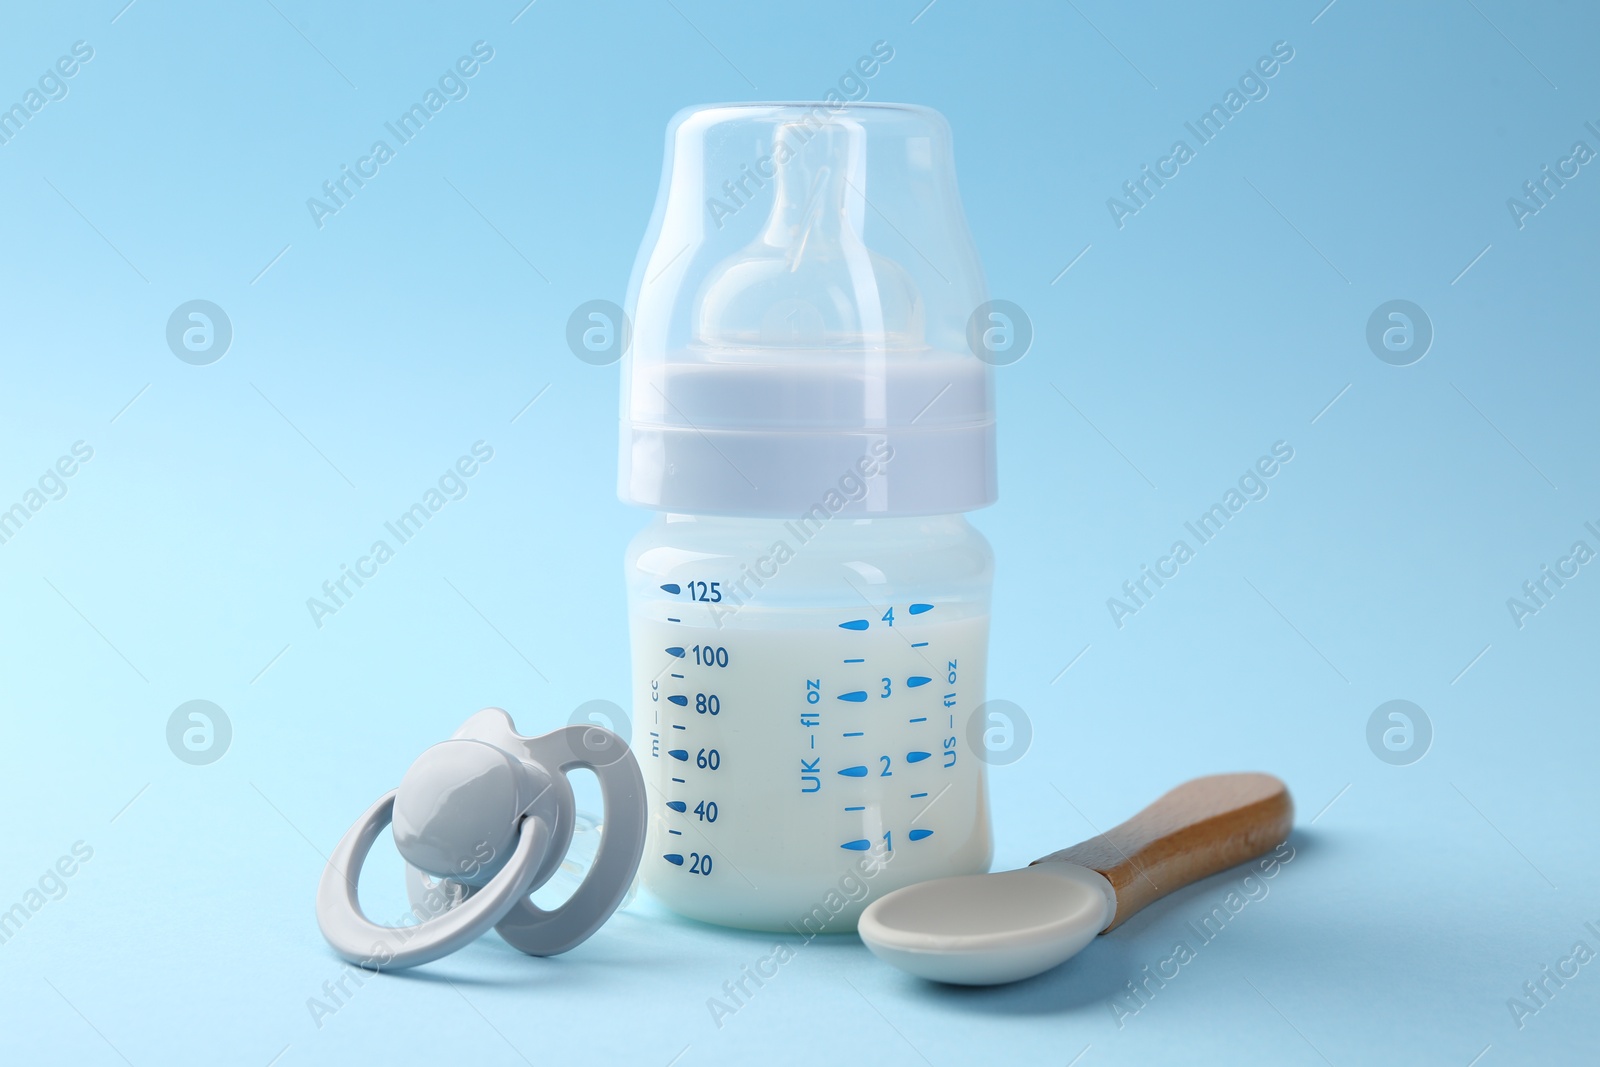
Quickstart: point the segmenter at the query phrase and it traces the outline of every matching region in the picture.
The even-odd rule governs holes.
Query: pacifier
[[[381,797],[344,835],[329,859],[318,888],[316,910],[321,933],[339,956],[366,969],[403,968],[433,961],[466,945],[493,927],[512,946],[529,955],[550,956],[570,950],[589,938],[615,911],[631,887],[645,843],[645,790],[638,764],[622,738],[598,726],[573,725],[533,738],[518,735],[507,712],[489,707],[471,716],[450,739],[430,747],[411,765],[398,787]],[[567,772],[581,767],[592,771],[598,780],[605,812],[594,857],[578,887],[562,905],[545,911],[528,898],[560,868],[572,842],[576,804]],[[357,899],[360,871],[382,828],[392,823],[395,845],[406,862],[407,890],[416,924],[389,927],[366,918]]]

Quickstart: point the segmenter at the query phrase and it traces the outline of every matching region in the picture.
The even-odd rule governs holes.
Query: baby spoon
[[[995,985],[1030,977],[1055,967],[1147,905],[1177,889],[1265,853],[1287,839],[1293,823],[1293,804],[1284,782],[1266,773],[1237,773],[1200,777],[1178,786],[1111,831],[1045,857],[1022,870],[930,880],[891,892],[864,909],[857,931],[874,955],[901,969],[931,980],[967,985]]]

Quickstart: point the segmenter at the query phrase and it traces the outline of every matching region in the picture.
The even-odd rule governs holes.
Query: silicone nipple
[[[695,326],[696,340],[708,346],[747,348],[843,347],[894,348],[922,347],[924,313],[922,296],[910,275],[896,262],[868,248],[861,237],[870,206],[866,195],[865,132],[854,120],[838,119],[819,129],[800,121],[778,125],[771,158],[775,167],[773,209],[759,237],[717,267],[708,281]]]
[[[604,831],[602,817],[580,809],[575,816],[571,843],[567,853],[549,881],[534,894],[534,902],[542,907],[549,908],[571,897],[580,886],[595,862]],[[618,911],[627,908],[637,895],[637,877],[630,885],[618,906]]]

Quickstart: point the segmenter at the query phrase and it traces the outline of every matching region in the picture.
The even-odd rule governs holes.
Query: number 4
[[[887,622],[892,627],[894,623],[894,615],[892,607],[887,610],[881,618],[881,621]]]

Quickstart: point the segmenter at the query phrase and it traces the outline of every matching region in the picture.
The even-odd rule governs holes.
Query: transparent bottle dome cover
[[[953,513],[985,506],[996,499],[992,369],[967,347],[967,321],[987,297],[982,272],[960,207],[947,123],[931,108],[885,104],[770,103],[713,106],[682,111],[669,124],[662,181],[651,225],[636,262],[627,298],[633,341],[624,361],[619,494],[625,501],[664,510],[709,514],[792,515],[805,512],[846,480],[841,511],[860,516]]]

